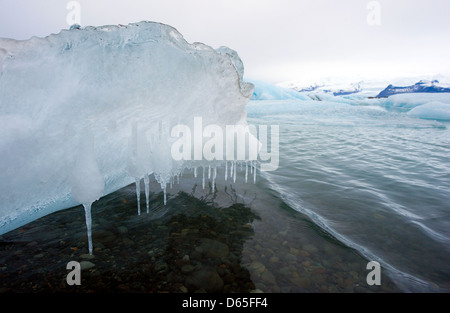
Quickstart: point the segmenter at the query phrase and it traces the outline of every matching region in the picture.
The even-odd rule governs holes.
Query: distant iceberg
[[[255,87],[251,100],[292,100],[296,99],[299,100],[310,100],[310,98],[303,94],[294,90],[278,86],[264,81],[248,79]]]
[[[384,106],[389,110],[401,112],[407,112],[417,107],[431,102],[450,103],[450,93],[407,93],[403,94],[397,94],[389,97],[385,99],[379,99],[380,103]]]
[[[437,101],[433,101],[422,105],[420,105],[410,110],[408,113],[409,116],[417,117],[425,119],[444,120],[450,120],[450,103],[444,103]]]
[[[202,117],[205,125],[246,125],[246,106],[253,94],[254,86],[243,80],[243,65],[235,51],[225,47],[216,50],[202,43],[188,44],[176,29],[159,23],[141,22],[128,25],[74,28],[43,38],[34,37],[26,41],[0,38],[0,235],[44,215],[85,202],[91,202],[152,173],[163,187],[182,170],[183,161],[175,162],[170,156],[171,137],[168,130],[176,124],[192,125],[195,117]]]
[[[404,113],[413,118],[418,118],[440,120],[449,120],[450,89],[436,79],[428,80],[423,79],[408,87],[395,87],[386,79],[357,80],[327,78],[317,81],[294,81],[281,83],[275,86],[255,81],[257,96],[253,95],[252,99],[271,100],[264,103],[251,103],[247,108],[248,114],[266,114],[278,112],[300,112],[308,108],[327,109],[326,104],[338,103],[353,106],[376,109],[377,107],[383,110],[393,111]],[[396,78],[392,80],[396,84],[410,84],[418,79],[416,76],[409,78]],[[293,92],[300,96],[293,99],[285,97]],[[298,100],[302,102],[293,101],[276,102],[280,100]],[[383,94],[390,97],[379,97]],[[316,102],[315,107],[309,104]],[[388,88],[383,87],[389,84]],[[291,92],[286,93],[287,89]]]

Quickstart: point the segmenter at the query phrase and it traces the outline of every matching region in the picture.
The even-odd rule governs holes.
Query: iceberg
[[[85,206],[88,224],[91,204],[101,197],[143,178],[148,192],[148,175],[152,173],[163,189],[188,165],[184,160],[172,160],[170,147],[174,140],[170,135],[170,128],[178,124],[192,126],[195,117],[201,117],[206,125],[246,125],[246,108],[255,87],[243,80],[244,67],[237,53],[226,47],[215,49],[201,43],[188,43],[174,27],[158,23],[145,21],[137,23],[96,27],[77,27],[41,38],[34,37],[25,41],[0,38],[0,235],[47,214],[81,204]],[[200,159],[194,166],[208,166],[209,162]]]
[[[256,80],[248,79],[255,87],[251,100],[290,100],[294,99],[299,100],[310,100],[307,96],[297,91],[272,84],[264,81]]]
[[[424,119],[445,120],[450,120],[450,103],[444,103],[437,101],[433,101],[428,103],[420,105],[410,110],[407,114],[410,116],[416,117]]]
[[[450,103],[450,93],[407,93],[405,94],[399,94],[391,96],[385,99],[379,99],[382,101],[380,103],[388,109],[393,111],[404,112],[408,112],[417,107],[432,102]]]

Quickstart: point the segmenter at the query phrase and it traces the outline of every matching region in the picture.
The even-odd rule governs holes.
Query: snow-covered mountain
[[[276,86],[294,90],[300,93],[323,93],[335,96],[344,96],[368,91],[371,93],[367,96],[374,96],[388,84],[377,82],[354,79],[356,80],[337,78],[322,78],[324,79],[310,81],[306,80],[293,81],[281,83]]]
[[[431,81],[422,80],[411,86],[395,86],[391,84],[378,94],[377,97],[388,97],[396,94],[411,93],[450,93],[450,88],[440,85],[439,81],[435,80]]]
[[[414,77],[390,78],[363,79],[361,78],[325,78],[318,80],[302,80],[279,83],[277,86],[296,91],[300,93],[315,94],[326,94],[336,96],[344,96],[353,95],[360,98],[371,97],[387,97],[395,94],[404,93],[433,93],[450,92],[450,79],[441,75],[436,75],[432,76]]]

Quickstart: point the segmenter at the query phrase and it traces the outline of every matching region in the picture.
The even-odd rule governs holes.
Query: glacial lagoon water
[[[146,214],[143,187],[141,198],[142,213],[138,216],[135,188],[132,184],[98,200],[92,205],[93,256],[89,256],[83,207],[79,206],[48,215],[1,236],[0,255],[1,292],[244,292],[255,291],[288,293],[299,292],[444,292],[450,291],[450,227],[450,139],[449,122],[414,118],[402,112],[389,111],[375,107],[334,105],[300,106],[277,101],[273,102],[251,102],[248,109],[248,120],[250,124],[279,125],[280,153],[279,168],[275,171],[258,173],[255,185],[251,179],[245,184],[245,164],[238,164],[236,181],[224,177],[225,167],[218,167],[214,189],[210,178],[202,189],[201,167],[196,178],[193,170],[186,170],[167,192],[167,205],[159,184],[152,178],[150,185],[150,211]],[[67,264],[70,260],[82,263],[82,284],[75,288],[66,284]],[[372,286],[367,284],[367,263],[375,260],[381,264],[381,284]],[[290,105],[289,112],[281,110],[267,111],[251,108],[260,105],[271,107]]]

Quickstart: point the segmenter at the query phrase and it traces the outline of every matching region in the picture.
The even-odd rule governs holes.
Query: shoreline
[[[204,293],[244,293],[253,292],[278,293],[332,293],[401,292],[383,272],[381,286],[368,286],[366,282],[366,260],[355,251],[343,245],[323,232],[309,220],[290,209],[278,199],[269,194],[263,196],[257,193],[258,184],[218,185],[213,194],[210,183],[203,192],[201,185],[192,185],[193,178],[183,179],[181,184],[173,186],[166,206],[163,205],[163,192],[151,193],[150,204],[150,213],[137,214],[135,188],[132,184],[95,202],[92,208],[94,256],[88,255],[86,229],[83,208],[79,206],[53,213],[1,236],[0,249],[0,274],[1,280],[0,293],[103,293],[107,292],[126,293]],[[66,280],[69,271],[65,267],[70,260],[81,263],[81,286],[68,286]],[[150,190],[156,190],[158,184],[153,180]]]

